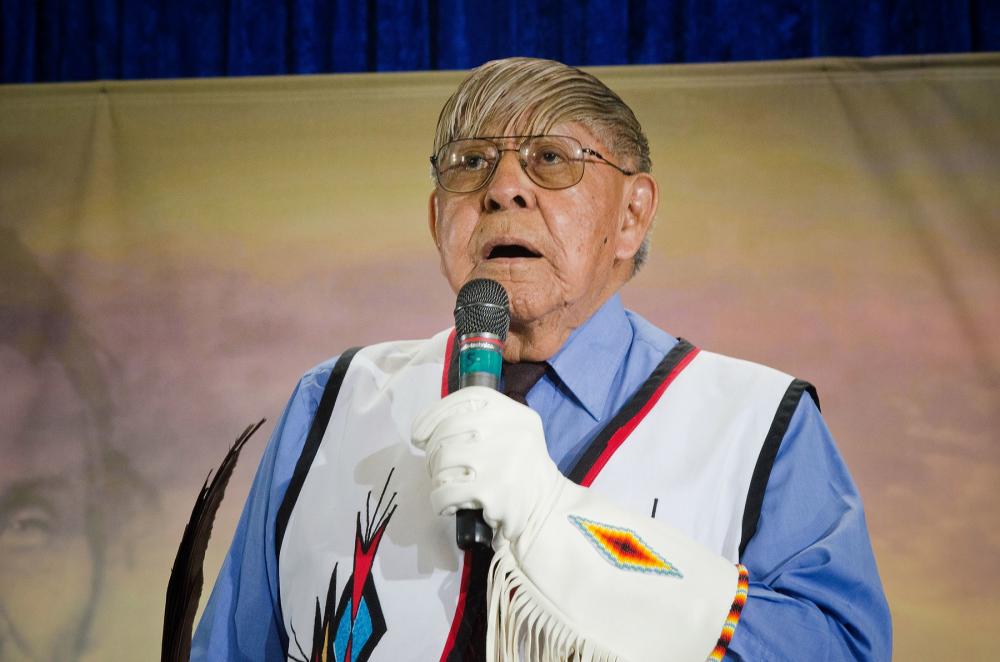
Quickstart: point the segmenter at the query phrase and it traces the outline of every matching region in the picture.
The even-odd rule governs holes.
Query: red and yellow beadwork
[[[623,569],[682,578],[683,576],[677,568],[646,544],[640,536],[632,530],[590,520],[574,515],[569,515],[567,519],[578,528],[597,550],[612,564]]]
[[[706,662],[721,662],[732,639],[742,611],[747,599],[749,585],[748,572],[745,566],[738,564],[737,568],[739,573],[738,578],[737,592],[721,633],[719,640]]]

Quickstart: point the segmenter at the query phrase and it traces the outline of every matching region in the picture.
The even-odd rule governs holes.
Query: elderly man
[[[429,205],[429,224],[445,277],[455,291],[474,278],[501,282],[510,297],[510,330],[504,351],[503,394],[481,387],[457,389],[453,330],[427,340],[388,343],[347,352],[305,374],[273,436],[193,645],[195,659],[492,660],[890,659],[891,626],[856,490],[821,418],[811,386],[774,370],[700,350],[623,309],[617,292],[642,264],[658,198],[646,137],[629,107],[595,77],[556,62],[517,58],[484,64],[465,79],[440,113],[432,160],[436,183]],[[478,507],[495,532],[491,547],[456,550],[452,513]]]

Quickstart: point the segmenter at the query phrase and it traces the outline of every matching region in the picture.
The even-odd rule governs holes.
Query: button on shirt
[[[806,394],[801,399],[782,442],[769,477],[757,529],[740,560],[749,570],[750,592],[726,660],[891,660],[891,620],[871,548],[860,497],[814,401]],[[191,660],[284,660],[287,637],[280,618],[274,521],[335,360],[331,359],[308,372],[299,382],[265,452],[230,548],[194,638]],[[542,419],[550,455],[564,474],[574,465],[594,436],[605,426],[678,340],[623,307],[616,294],[571,335],[559,352],[549,360],[549,370],[527,394],[527,403]]]

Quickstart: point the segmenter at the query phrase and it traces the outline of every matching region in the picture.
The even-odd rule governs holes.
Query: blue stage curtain
[[[518,54],[553,58],[577,65],[724,61],[836,56],[863,56],[1000,50],[1000,1],[984,0],[594,0],[587,2],[565,0],[488,2],[467,0],[0,0],[0,67],[3,83],[20,82],[469,68],[491,58]]]

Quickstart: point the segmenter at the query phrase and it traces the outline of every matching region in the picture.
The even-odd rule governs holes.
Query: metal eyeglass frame
[[[522,170],[533,183],[547,190],[562,190],[573,187],[582,180],[586,167],[586,162],[601,163],[611,166],[626,176],[636,175],[636,171],[628,170],[617,165],[592,148],[586,147],[575,137],[555,134],[536,134],[532,135],[494,136],[478,136],[453,140],[446,143],[440,148],[436,154],[429,157],[433,168],[437,184],[446,191],[457,193],[470,193],[480,190],[488,184],[497,171],[504,152],[520,152],[531,139],[549,137],[567,139],[579,145],[582,154],[599,159],[599,161],[589,161],[585,158],[574,159],[584,164],[580,171],[580,175],[577,180],[565,186],[553,187],[547,186],[537,181],[528,170],[522,154],[519,163]],[[458,191],[450,189],[442,184],[438,164],[438,156],[449,144],[472,140],[489,141],[495,145],[498,151],[498,155],[488,174],[480,185],[467,191]],[[521,140],[516,148],[506,148],[496,141]]]

